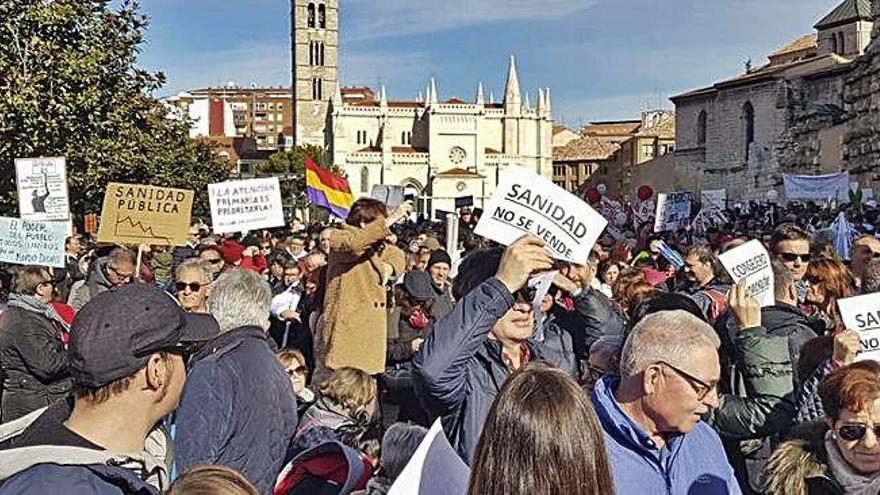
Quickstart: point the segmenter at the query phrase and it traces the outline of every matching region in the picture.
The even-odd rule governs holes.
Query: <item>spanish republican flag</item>
[[[311,158],[307,156],[305,162],[307,193],[308,200],[312,203],[326,208],[335,216],[341,219],[346,218],[354,201],[347,180],[332,173],[318,166]]]

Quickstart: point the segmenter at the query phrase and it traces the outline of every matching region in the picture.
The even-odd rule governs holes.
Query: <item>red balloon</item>
[[[649,199],[653,196],[654,191],[650,186],[644,185],[639,187],[637,191],[637,195],[640,200],[645,201]]]
[[[595,203],[601,201],[601,195],[596,187],[591,187],[586,191],[585,196],[589,203]]]

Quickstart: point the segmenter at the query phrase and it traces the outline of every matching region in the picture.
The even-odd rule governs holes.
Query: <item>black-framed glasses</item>
[[[134,273],[130,274],[126,274],[120,273],[117,269],[113,267],[108,265],[107,269],[113,273],[115,277],[124,283],[128,283],[131,282],[134,276]]]
[[[215,265],[220,263],[224,261],[220,258],[214,258],[212,259],[206,259],[205,261],[209,262],[210,264]]]
[[[841,426],[837,429],[837,433],[844,441],[857,441],[863,439],[866,434],[868,429],[867,425],[861,424],[846,424]],[[880,425],[875,425],[872,429],[876,438],[880,439]]]
[[[781,252],[776,255],[786,262],[793,262],[799,259],[803,263],[809,262],[810,254],[805,254],[791,253]]]
[[[657,363],[665,366],[672,370],[688,383],[696,393],[698,401],[702,401],[712,390],[716,388],[717,384],[710,384],[684,371],[679,368],[664,361],[658,361]]]
[[[186,283],[184,282],[176,282],[175,287],[178,292],[184,292],[188,286],[192,292],[198,292],[204,285],[199,282]]]
[[[804,277],[804,281],[811,285],[817,285],[822,283],[825,281],[822,278],[814,275],[807,275]]]

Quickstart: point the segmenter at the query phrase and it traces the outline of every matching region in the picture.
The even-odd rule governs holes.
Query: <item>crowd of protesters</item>
[[[444,223],[414,220],[409,202],[391,210],[377,200],[359,199],[344,222],[306,225],[295,219],[282,228],[239,234],[214,235],[208,225],[194,224],[183,247],[100,245],[81,233],[67,239],[65,267],[4,266],[0,312],[0,493],[385,494],[402,472],[434,421],[441,418],[446,440],[471,473],[460,493],[479,494],[880,494],[880,364],[858,360],[860,336],[842,323],[838,300],[880,290],[880,210],[867,206],[742,204],[728,209],[721,224],[660,234],[648,233],[649,221],[603,236],[581,265],[553,260],[540,239],[526,235],[505,248],[472,233],[481,211],[459,211],[458,239],[447,239]],[[752,239],[762,241],[772,258],[775,305],[761,307],[743,284],[733,284],[717,256]],[[826,228],[842,210],[857,231],[843,249]],[[546,296],[538,302],[529,278],[552,269],[558,271]],[[454,482],[423,493],[453,493]]]

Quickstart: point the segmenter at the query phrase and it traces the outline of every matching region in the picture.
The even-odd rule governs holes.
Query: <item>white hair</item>
[[[212,293],[207,303],[208,309],[218,323],[222,333],[241,327],[254,326],[264,328],[269,318],[269,311],[272,295],[268,284],[258,273],[245,269],[237,269],[221,275],[214,284]]]
[[[175,280],[179,280],[182,273],[186,271],[191,270],[198,272],[199,276],[203,283],[207,284],[212,281],[212,272],[210,262],[196,258],[190,258],[182,262],[175,271]]]
[[[682,310],[662,311],[648,315],[633,328],[623,347],[619,368],[621,376],[625,379],[639,374],[650,365],[663,361],[676,366],[686,362],[696,349],[710,347],[717,350],[720,345],[720,340],[712,327],[692,314]]]

